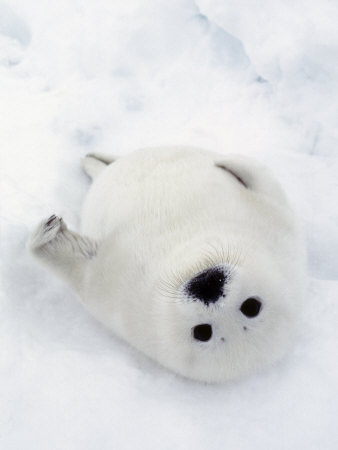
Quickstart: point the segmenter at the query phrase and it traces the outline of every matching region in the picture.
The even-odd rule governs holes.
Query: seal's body
[[[221,382],[254,372],[261,367],[278,359],[285,353],[294,331],[303,293],[304,248],[296,220],[279,185],[266,169],[246,157],[217,155],[200,150],[183,148],[165,148],[139,151],[115,161],[101,155],[88,155],[83,162],[84,168],[94,181],[84,203],[81,236],[69,230],[60,218],[53,216],[39,226],[31,238],[30,247],[34,255],[65,279],[78,293],[87,309],[99,320],[121,337],[163,365],[184,376],[209,382]]]

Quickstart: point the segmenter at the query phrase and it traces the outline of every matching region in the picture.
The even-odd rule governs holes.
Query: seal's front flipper
[[[222,160],[215,161],[215,165],[219,168],[224,170],[237,179],[237,180],[243,187],[258,193],[263,194],[276,200],[281,204],[286,205],[287,203],[286,197],[280,185],[270,173],[268,169],[258,163],[253,159],[236,155],[225,156]]]
[[[115,161],[116,158],[106,155],[98,153],[90,153],[85,156],[81,161],[84,171],[94,180],[101,172],[108,165]]]
[[[97,250],[97,244],[89,238],[80,235],[68,229],[62,219],[54,215],[48,219],[41,222],[31,235],[28,244],[28,248],[34,257],[69,284],[73,289],[79,292],[82,286],[83,276],[88,263],[95,257]]]

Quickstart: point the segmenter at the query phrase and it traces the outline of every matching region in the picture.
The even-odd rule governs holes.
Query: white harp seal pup
[[[281,358],[288,349],[295,332],[304,290],[304,246],[299,224],[279,184],[269,171],[254,160],[243,156],[215,154],[202,150],[176,147],[139,150],[117,160],[98,154],[87,155],[82,161],[84,169],[93,181],[83,206],[81,233],[71,231],[60,217],[53,216],[41,223],[29,238],[29,249],[41,263],[64,280],[79,296],[86,309],[117,335],[162,365],[187,378],[208,382],[224,382],[254,373]]]

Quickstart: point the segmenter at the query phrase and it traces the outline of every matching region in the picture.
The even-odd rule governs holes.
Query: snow
[[[14,0],[0,4],[0,68],[1,228],[0,377],[0,448],[6,450],[206,449],[332,450],[338,448],[338,361],[337,357],[338,321],[338,136],[336,123],[338,115],[338,4],[332,1],[196,0],[61,0],[57,2]],[[181,144],[255,155],[277,174],[303,222],[309,254],[309,282],[301,326],[293,350],[280,363],[256,376],[222,386],[210,386],[185,380],[169,373],[112,336],[83,310],[73,293],[32,261],[24,248],[29,232],[39,220],[54,213],[63,216],[71,228],[78,229],[81,204],[90,183],[78,165],[81,156],[94,151],[123,155],[138,147]]]

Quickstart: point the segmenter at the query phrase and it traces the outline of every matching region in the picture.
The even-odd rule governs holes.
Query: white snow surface
[[[338,2],[329,0],[117,0],[12,0],[0,3],[0,117],[1,184],[0,421],[0,450],[216,449],[329,450],[338,449],[338,113]],[[215,151],[246,153],[257,157],[273,170],[282,183],[303,222],[308,248],[308,287],[299,334],[291,351],[280,363],[253,377],[224,385],[207,385],[186,380],[171,374],[115,338],[84,311],[73,293],[30,259],[24,246],[30,231],[42,219],[56,212],[74,229],[78,229],[81,205],[90,182],[80,169],[80,158],[92,151],[124,155],[139,147],[182,144],[208,148]]]

